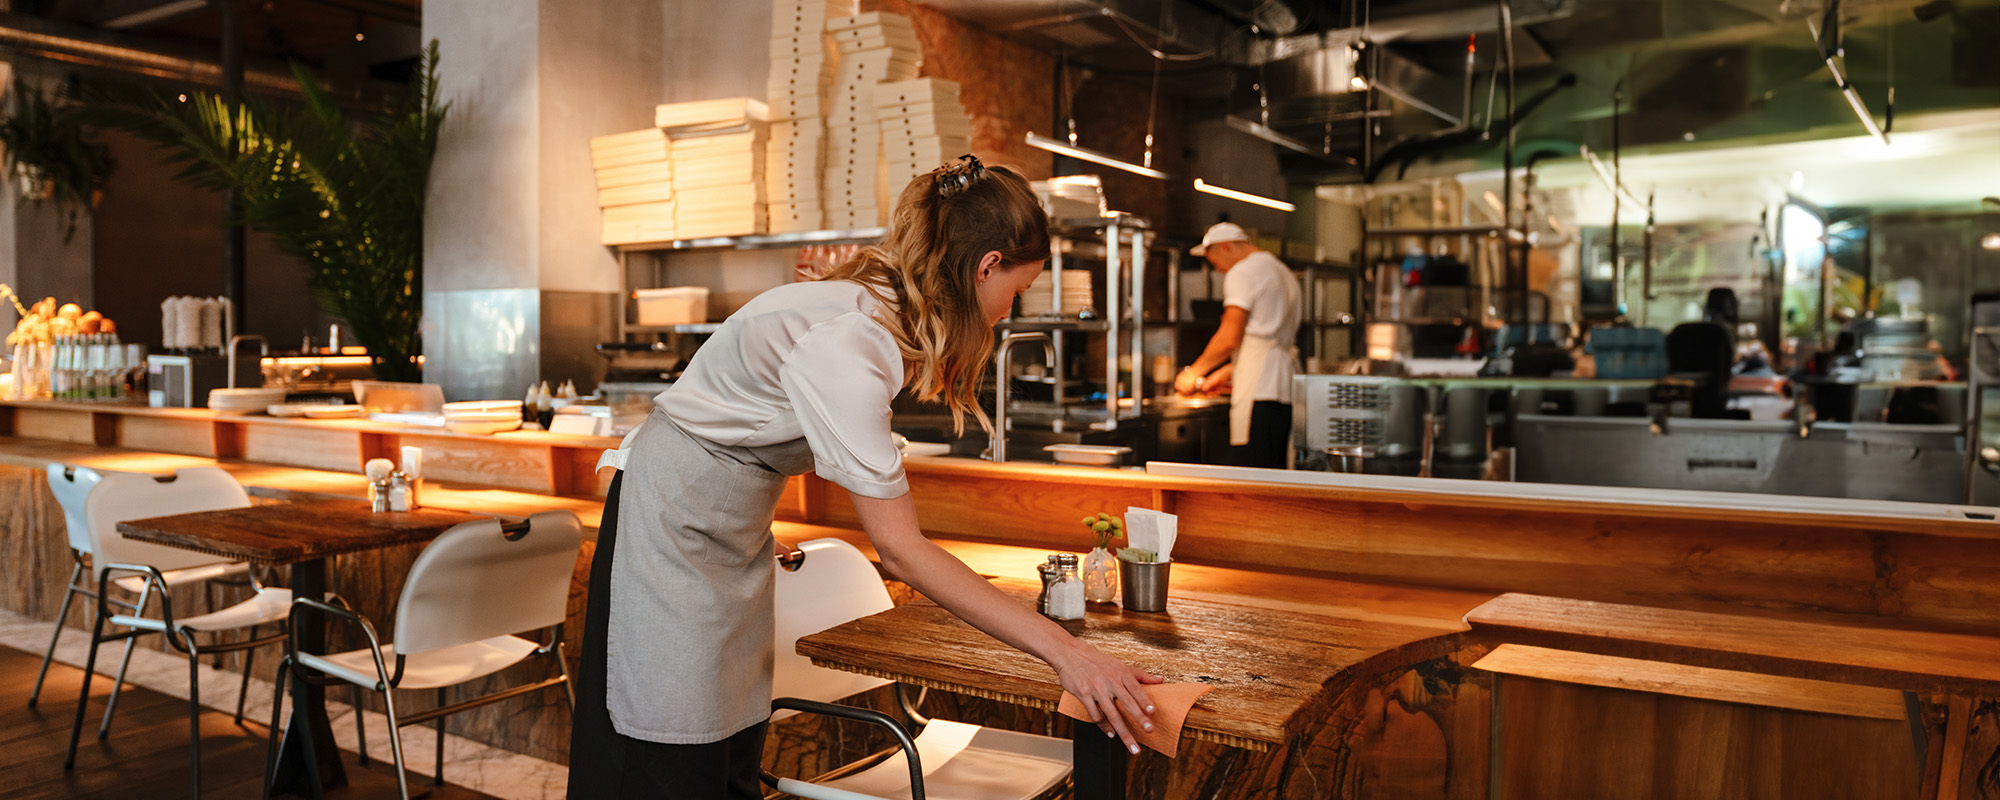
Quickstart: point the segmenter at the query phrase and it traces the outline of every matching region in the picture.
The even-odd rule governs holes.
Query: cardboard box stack
[[[597,137],[590,140],[602,211],[602,242],[607,245],[630,244],[675,239],[673,168],[670,142],[665,131],[655,128]]]
[[[829,99],[822,199],[827,227],[836,229],[876,227],[885,223],[885,211],[903,184],[888,185],[875,91],[878,84],[915,79],[922,55],[913,25],[907,17],[876,12],[829,19],[825,25],[839,55]]]
[[[935,78],[920,78],[879,84],[875,88],[878,121],[881,130],[886,187],[890,193],[899,192],[910,179],[970,152],[970,121],[958,98],[958,83]]]
[[[768,231],[765,159],[769,133],[767,104],[754,98],[727,98],[723,99],[659,105],[656,110],[656,124],[671,142],[674,230],[677,239],[690,239],[763,233]]]
[[[835,61],[826,31],[827,19],[854,15],[856,9],[854,0],[777,0],[774,10],[771,71],[767,88],[772,122],[766,157],[766,188],[769,201],[769,228],[772,233],[817,230],[825,227],[820,193],[821,173],[826,142],[822,98],[832,79]]]

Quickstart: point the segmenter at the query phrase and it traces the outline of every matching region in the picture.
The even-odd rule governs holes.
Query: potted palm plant
[[[4,147],[7,170],[18,181],[22,198],[37,203],[53,201],[65,222],[64,243],[73,237],[80,212],[94,206],[114,163],[107,147],[89,140],[79,119],[28,81],[17,79],[12,88],[13,102],[4,119],[0,119],[0,147]]]
[[[173,95],[130,87],[99,87],[90,93],[83,112],[92,123],[125,129],[168,151],[168,159],[184,166],[178,178],[214,190],[237,189],[240,222],[273,235],[282,251],[309,264],[311,287],[325,309],[344,319],[357,342],[368,349],[378,379],[419,380],[424,197],[440,126],[449,107],[438,100],[438,44],[430,42],[405,93],[386,109],[351,113],[334,100],[301,65],[293,65],[303,98],[283,106],[253,97],[232,105],[213,93]]]

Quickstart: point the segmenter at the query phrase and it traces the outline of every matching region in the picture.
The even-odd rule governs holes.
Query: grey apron
[[[755,448],[723,445],[689,434],[657,408],[632,440],[625,466],[612,566],[607,651],[607,707],[616,730],[626,736],[666,744],[701,744],[719,741],[769,717],[773,666],[774,540],[770,526],[787,477],[812,470],[813,458],[805,439]]]

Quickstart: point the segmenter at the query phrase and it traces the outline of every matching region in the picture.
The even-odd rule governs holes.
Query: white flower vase
[[[1118,583],[1118,575],[1115,557],[1104,548],[1099,547],[1092,550],[1085,556],[1081,571],[1087,602],[1113,602],[1116,598]]]

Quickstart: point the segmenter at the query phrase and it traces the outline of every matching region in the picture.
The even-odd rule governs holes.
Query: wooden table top
[[[458,523],[490,517],[486,515],[428,508],[405,512],[371,512],[366,502],[353,500],[313,500],[131,520],[118,523],[119,532],[129,538],[261,564],[282,565],[409,543],[427,542]]]
[[[1499,641],[1712,668],[1924,692],[2000,693],[2000,637],[1969,632],[1910,630],[1904,621],[1825,614],[1778,614],[1746,609],[1724,611],[1684,610],[1510,593],[1484,604],[1465,615],[1474,635]]]
[[[1213,686],[1186,717],[1183,735],[1256,751],[1272,750],[1320,719],[1332,706],[1335,682],[1446,655],[1457,646],[1457,634],[1423,627],[1188,599],[1175,596],[1164,613],[1138,613],[1096,603],[1084,620],[1057,623],[1110,655],[1142,667],[1171,682],[1199,682]],[[1043,661],[998,642],[928,600],[920,600],[799,639],[796,651],[820,666],[1044,709],[1054,710],[1062,690],[1053,671]],[[1040,586],[1004,577],[994,583],[1019,602],[1032,607]]]

